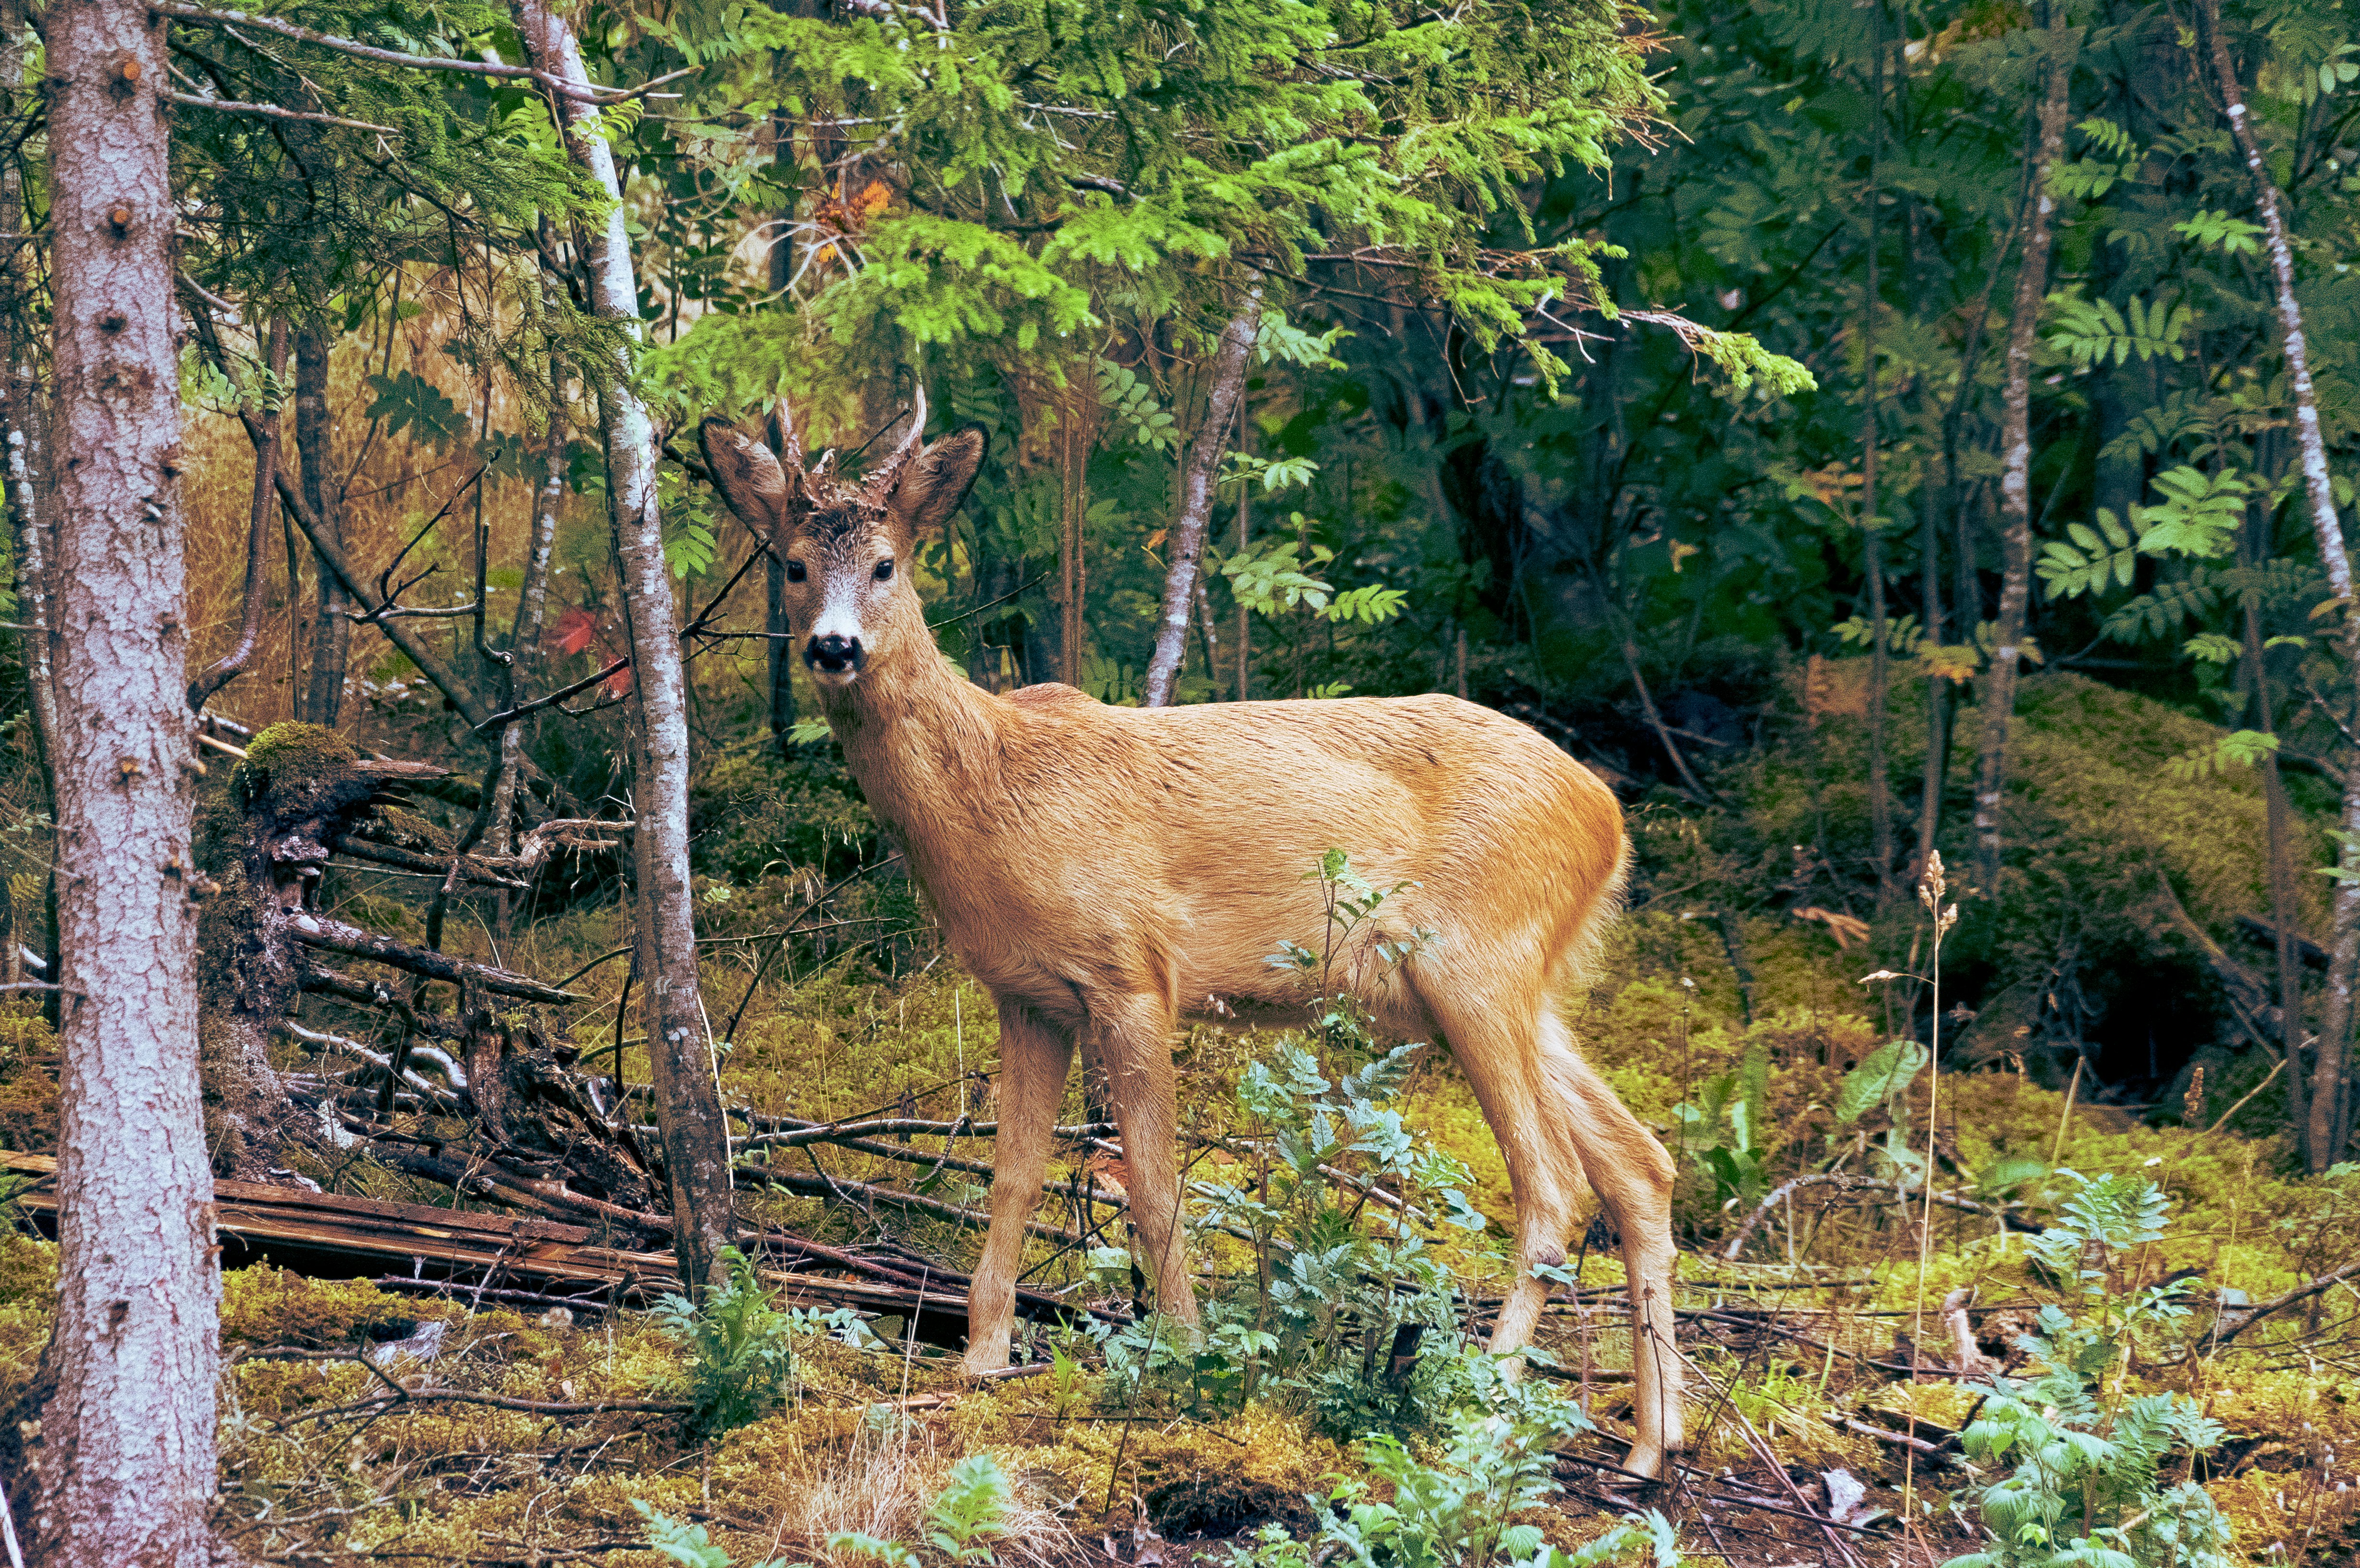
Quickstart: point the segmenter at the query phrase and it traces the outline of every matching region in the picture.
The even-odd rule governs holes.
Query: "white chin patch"
[[[848,686],[857,679],[858,670],[848,668],[840,671],[829,671],[812,667],[809,671],[814,683],[818,687],[829,689],[838,689]]]

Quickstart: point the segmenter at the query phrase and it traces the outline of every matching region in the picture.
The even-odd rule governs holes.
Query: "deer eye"
[[[788,582],[800,583],[806,581],[807,572],[806,564],[800,561],[789,560],[785,564],[785,572]]]
[[[876,580],[881,582],[888,581],[893,576],[894,563],[890,557],[879,561],[874,570],[873,575]]]

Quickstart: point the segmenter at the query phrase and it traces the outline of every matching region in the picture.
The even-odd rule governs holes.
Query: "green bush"
[[[2111,1268],[2122,1255],[2162,1238],[2168,1198],[2154,1183],[2060,1171],[2079,1185],[2058,1218],[2033,1245],[2039,1260],[2066,1281],[2079,1315],[2052,1301],[2041,1308],[2036,1332],[2021,1341],[2041,1368],[2031,1379],[1999,1379],[1962,1438],[1970,1458],[1980,1465],[2015,1466],[1975,1488],[1991,1544],[1987,1550],[1952,1559],[1946,1568],[2230,1568],[2231,1529],[2209,1495],[2192,1478],[2164,1485],[2166,1461],[2207,1453],[2225,1433],[2181,1394],[2125,1397],[2122,1385],[2134,1339],[2169,1328],[2189,1313],[2179,1281],[2122,1291]]]

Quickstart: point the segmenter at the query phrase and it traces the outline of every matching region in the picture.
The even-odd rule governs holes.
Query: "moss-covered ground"
[[[1642,806],[1632,818],[1644,865],[1632,908],[1568,1011],[1586,1053],[1680,1158],[1683,1348],[1693,1363],[1687,1480],[1650,1495],[1571,1465],[1545,1525],[1560,1544],[1592,1537],[1634,1503],[1663,1507],[1694,1555],[1762,1567],[1841,1560],[1813,1526],[1730,1495],[1824,1509],[1827,1471],[1856,1476],[1885,1519],[1845,1538],[1863,1563],[1935,1563],[1972,1545],[1962,1471],[1894,1439],[1957,1430],[1976,1402],[1952,1377],[1896,1372],[1915,1345],[1950,1356],[1939,1303],[1962,1290],[1984,1351],[2000,1356],[2060,1290],[2022,1234],[2053,1218],[2077,1171],[2155,1181],[2172,1201],[2163,1237],[2108,1264],[2118,1291],[2181,1275],[2193,1310],[2184,1331],[2140,1337],[2109,1376],[2109,1399],[2165,1390],[2191,1397],[2229,1435],[2209,1459],[2173,1462],[2227,1511],[2242,1561],[2265,1565],[2360,1562],[2360,1343],[2351,1283],[2301,1300],[2218,1346],[2205,1336],[2223,1302],[2262,1302],[2360,1256],[2360,1168],[2300,1177],[2268,1058],[2220,1020],[2211,980],[2149,918],[2156,877],[2224,942],[2264,888],[2255,790],[2234,775],[2159,786],[2157,767],[2203,737],[2172,712],[2066,676],[2027,687],[2002,926],[1974,898],[1946,952],[1945,1072],[1847,1118],[1845,1077],[1896,1036],[1928,1033],[1934,950],[1914,898],[1874,899],[1859,877],[1858,735],[1835,720],[1713,775],[1734,807]],[[1266,1520],[1305,1528],[1313,1494],[1363,1471],[1354,1443],[1284,1397],[1226,1410],[1128,1386],[1086,1354],[1049,1374],[977,1386],[890,1315],[865,1337],[805,1334],[780,1407],[746,1428],[698,1441],[677,1409],[690,1385],[682,1348],[639,1309],[552,1316],[256,1267],[229,1274],[224,1321],[223,1529],[252,1558],[284,1562],[651,1563],[635,1502],[700,1525],[738,1562],[844,1562],[827,1538],[845,1530],[906,1541],[955,1463],[989,1452],[1016,1482],[1008,1562],[1176,1561]],[[989,1117],[998,1038],[989,997],[939,949],[840,773],[717,757],[699,798],[701,927],[726,1098],[763,1116]],[[623,998],[627,927],[595,866],[566,867],[537,907],[452,924],[451,944],[586,993],[564,1028],[594,1069],[644,1085],[648,1066]],[[1502,1163],[1462,1077],[1433,1052],[1402,1098],[1404,1120],[1468,1167],[1468,1197],[1493,1224],[1437,1236],[1467,1296],[1495,1294],[1508,1275],[1513,1214]],[[1598,1430],[1574,1454],[1611,1464],[1627,1434],[1629,1338],[1614,1305],[1622,1265],[1595,1233],[1543,1333]],[[1240,1074],[1281,1042],[1269,1033],[1197,1029],[1177,1044],[1185,1124],[1198,1176],[1233,1174]],[[748,1214],[836,1245],[890,1246],[956,1268],[972,1263],[974,1231],[932,1215],[757,1191]],[[0,1241],[0,1403],[28,1380],[47,1330],[53,1250],[23,1233]],[[1769,1186],[1808,1170],[1887,1171],[1893,1148],[1931,1155],[1939,1188],[2013,1214],[1903,1208],[1888,1190],[1806,1189],[1767,1211],[1737,1259],[1722,1254]],[[0,1139],[39,1149],[53,1125],[54,1042],[21,1005],[0,1019]],[[424,890],[390,874],[339,869],[324,895],[355,921],[415,937]],[[975,1204],[980,1178],[834,1147],[814,1151],[832,1176]],[[335,1150],[294,1159],[332,1192],[449,1204],[449,1192]],[[2196,1019],[2133,1098],[2120,1072],[2123,1018],[2177,1007]],[[1078,1252],[1035,1241],[1029,1283],[1119,1305],[1128,1290]],[[1249,1248],[1207,1232],[1197,1257],[1235,1291],[1255,1273]],[[1049,1199],[1041,1217],[1123,1241],[1115,1211]],[[912,1152],[990,1160],[988,1138],[915,1138]],[[1120,1179],[1120,1166],[1073,1147],[1052,1173]],[[1748,1073],[1763,1086],[1741,1138],[1725,1102]],[[1715,1151],[1744,1155],[1753,1173],[1732,1183]],[[1078,1079],[1061,1120],[1086,1119]]]

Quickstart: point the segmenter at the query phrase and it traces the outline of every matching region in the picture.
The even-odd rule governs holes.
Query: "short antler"
[[[801,471],[804,466],[804,459],[798,434],[795,430],[790,403],[782,391],[768,419],[768,440],[773,452],[786,466]]]
[[[880,494],[890,489],[899,480],[903,470],[924,447],[924,430],[928,417],[927,401],[923,381],[916,387],[909,430],[900,445],[878,470],[870,483]]]

